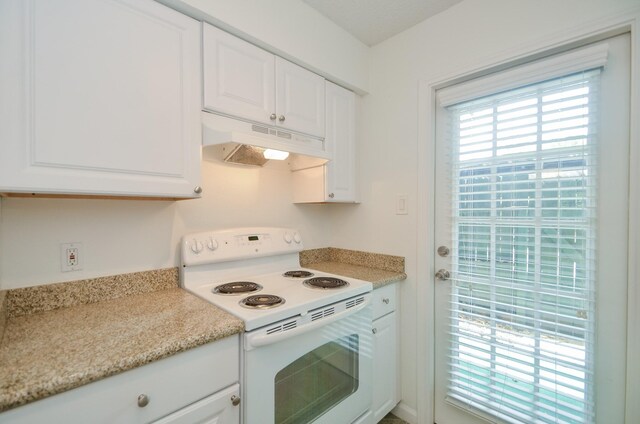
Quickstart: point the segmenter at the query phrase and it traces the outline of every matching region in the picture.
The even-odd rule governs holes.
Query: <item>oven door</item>
[[[370,295],[365,295],[366,301],[352,311],[347,311],[322,319],[328,323],[313,322],[310,329],[301,326],[291,331],[292,336],[286,336],[286,332],[278,335],[275,342],[252,343],[252,332],[245,334],[244,365],[244,424],[304,424],[312,422],[318,424],[345,424],[353,422],[370,408],[372,395],[372,313],[369,299]]]

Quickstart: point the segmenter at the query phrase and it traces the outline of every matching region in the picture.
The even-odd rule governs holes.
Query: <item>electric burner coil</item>
[[[308,271],[302,270],[291,270],[293,271],[288,271],[283,274],[284,277],[295,278],[307,278],[312,277],[315,275],[313,273]]]
[[[305,280],[303,283],[305,286],[316,289],[336,289],[343,288],[349,286],[349,283],[346,281],[338,278],[330,277],[315,277]]]
[[[238,303],[243,307],[251,309],[268,309],[276,307],[281,305],[285,303],[285,299],[284,299],[279,296],[267,294],[260,294],[256,295],[252,295],[243,299]]]
[[[264,287],[254,282],[244,281],[238,281],[236,282],[231,282],[219,285],[214,288],[212,292],[216,294],[229,295],[233,295],[244,294],[259,291]]]

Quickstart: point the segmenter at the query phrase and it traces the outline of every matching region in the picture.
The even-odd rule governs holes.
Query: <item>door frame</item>
[[[628,32],[631,38],[630,124],[629,161],[640,165],[640,122],[632,117],[640,116],[640,6],[624,13],[576,27],[567,32],[511,49],[468,68],[427,81],[420,79],[418,89],[418,132],[417,233],[427,235],[417,239],[417,280],[422,283],[417,285],[416,307],[417,331],[417,413],[418,423],[425,424],[434,422],[435,354],[435,248],[435,234],[432,230],[435,224],[435,154],[436,90],[448,86],[496,72],[553,54],[570,50]],[[640,327],[640,167],[630,167],[629,178],[629,207],[627,337],[627,358],[640,358],[640,340],[632,334],[632,329]],[[626,393],[625,414],[628,424],[640,416],[640,404],[636,401],[640,396],[640,361],[626,361]]]

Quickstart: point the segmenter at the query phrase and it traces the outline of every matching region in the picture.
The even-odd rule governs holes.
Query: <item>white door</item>
[[[608,43],[608,60],[603,69],[552,78],[494,90],[450,106],[438,108],[437,124],[436,215],[436,251],[441,245],[450,248],[450,254],[436,255],[435,268],[450,271],[450,279],[436,280],[435,423],[459,424],[483,422],[552,423],[624,423],[624,409],[627,264],[629,97],[629,38],[626,34],[592,47],[597,49]]]
[[[276,90],[277,124],[288,129],[318,137],[324,137],[325,131],[325,82],[324,78],[277,56],[276,61]]]
[[[203,67],[204,93],[203,108],[209,110],[250,120],[270,124],[275,124],[275,59],[274,55],[232,35],[203,22]]]

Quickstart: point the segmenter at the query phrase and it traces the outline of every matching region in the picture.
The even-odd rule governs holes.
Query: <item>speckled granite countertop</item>
[[[372,282],[374,289],[399,281],[405,280],[407,276],[404,270],[404,258],[402,257],[343,249],[329,247],[318,249],[305,250],[300,253],[300,263],[302,267]]]
[[[24,311],[27,303],[18,299],[26,295],[35,296],[34,289],[17,289],[17,294],[9,292],[5,299],[7,312],[3,338],[0,344],[0,412],[26,403],[74,388],[243,331],[242,321],[177,287],[177,271],[170,268],[172,283],[165,284],[173,287],[152,290],[143,281],[136,285],[132,279],[113,283],[108,299],[93,297],[95,303],[79,304],[53,309],[41,304],[35,313],[19,314],[14,311]],[[113,298],[120,288],[126,292],[124,296]],[[62,297],[59,292],[52,300],[59,303]],[[59,287],[45,287],[44,290],[61,291]],[[67,295],[65,303],[73,303]]]

